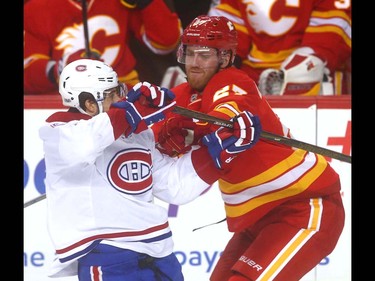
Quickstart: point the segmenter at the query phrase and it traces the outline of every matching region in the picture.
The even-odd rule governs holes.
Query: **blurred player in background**
[[[210,277],[210,281],[298,281],[334,250],[344,227],[345,215],[341,194],[341,185],[339,176],[322,155],[295,148],[261,138],[253,147],[237,156],[229,172],[221,176],[218,182],[224,204],[228,229],[233,234],[222,254]],[[178,61],[185,65],[187,81],[171,89],[175,93],[177,105],[229,120],[242,111],[247,111],[259,117],[263,130],[286,137],[292,137],[289,129],[283,125],[268,103],[266,98],[259,92],[255,82],[243,71],[233,66],[238,40],[234,24],[225,17],[207,16],[199,16],[184,31],[177,54]],[[192,144],[211,141],[208,132],[216,129],[216,126],[172,114],[162,125],[156,124],[152,127],[164,152],[172,156],[189,151]]]
[[[249,76],[257,82],[262,94],[281,95],[302,95],[302,96],[351,94],[351,0],[324,0],[290,1],[273,0],[269,1],[257,0],[251,1],[229,0],[215,0],[217,5],[210,9],[208,15],[225,16],[233,22],[238,32],[238,43],[236,65],[247,72]]]
[[[91,58],[101,60],[112,66],[119,75],[119,80],[129,87],[134,86],[139,80],[135,59],[128,45],[128,40],[131,35],[147,46],[154,54],[165,55],[175,50],[182,31],[181,22],[176,13],[171,12],[163,0],[89,0],[84,3],[80,0],[29,0],[24,5],[24,95],[58,94],[58,84],[59,76],[64,66],[74,60],[82,58]],[[84,21],[88,23],[86,33]],[[87,8],[86,16],[83,14]]]
[[[169,88],[186,81],[185,76],[181,67],[176,60],[176,52],[161,56],[154,53],[138,40],[132,38],[130,41],[130,47],[133,53],[136,58],[137,64],[136,68],[139,70],[139,76],[141,81],[148,81],[161,86]],[[211,0],[165,0],[166,3],[172,11],[176,12],[181,21],[183,29],[197,16],[207,13],[212,4]]]

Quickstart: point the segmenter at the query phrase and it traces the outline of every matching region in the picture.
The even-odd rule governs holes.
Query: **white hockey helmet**
[[[77,108],[80,112],[85,113],[79,103],[79,96],[82,92],[86,92],[92,94],[98,104],[100,113],[102,110],[102,101],[105,99],[105,91],[119,86],[119,83],[117,74],[112,67],[99,60],[85,59],[80,59],[72,62],[65,66],[61,73],[59,81],[59,93],[61,93],[63,105]]]

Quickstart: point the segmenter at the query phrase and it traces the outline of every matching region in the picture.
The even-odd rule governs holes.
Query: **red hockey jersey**
[[[241,57],[243,68],[254,80],[258,82],[259,75],[264,69],[271,68],[279,69],[282,62],[296,49],[302,47],[311,47],[317,56],[326,61],[332,76],[337,71],[348,67],[351,54],[351,1],[319,0],[289,1],[265,1],[259,0],[251,1],[221,0],[219,4],[210,10],[208,14],[216,16],[225,16],[233,22],[238,32],[238,43],[237,53]],[[334,77],[336,81],[340,77]]]
[[[177,14],[171,12],[162,0],[155,0],[142,10],[127,9],[119,0],[92,0],[88,2],[87,20],[88,24],[89,42],[91,50],[98,52],[106,63],[112,66],[118,74],[120,81],[125,83],[130,87],[139,82],[137,73],[135,69],[136,61],[127,44],[128,39],[131,33],[144,43],[156,54],[164,54],[172,52],[178,43],[182,31],[180,21]],[[65,54],[69,54],[85,48],[85,41],[83,28],[82,9],[79,2],[72,0],[30,0],[24,6],[24,94],[47,94],[58,93],[56,84],[48,79],[46,72],[48,61],[59,61]]]
[[[297,200],[301,198],[312,198],[334,193],[340,191],[339,177],[323,156],[266,140],[260,139],[252,148],[242,153],[230,164],[234,167],[227,173],[222,175],[218,183],[224,201],[229,231],[237,232],[251,225],[277,206],[290,200]],[[265,98],[261,95],[252,79],[243,71],[233,67],[218,72],[210,81],[201,94],[193,91],[187,83],[181,84],[172,89],[176,96],[177,105],[213,115],[222,118],[229,119],[234,116],[240,111],[248,110],[253,114],[259,116],[263,130],[291,138],[290,130],[282,124],[279,118],[273,111]],[[157,131],[159,127],[155,126],[153,130]]]

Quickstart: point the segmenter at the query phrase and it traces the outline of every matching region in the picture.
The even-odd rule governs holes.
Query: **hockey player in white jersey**
[[[109,66],[98,60],[80,59],[66,66],[60,76],[59,89],[64,105],[70,107],[67,111],[56,112],[47,118],[45,125],[40,128],[39,133],[44,143],[48,224],[48,230],[56,252],[56,258],[51,268],[50,277],[77,276],[80,281],[113,281],[117,280],[138,281],[142,280],[179,281],[184,280],[180,264],[173,252],[172,233],[168,223],[168,214],[165,208],[153,203],[154,197],[169,203],[179,205],[187,203],[196,198],[230,168],[231,160],[239,153],[252,147],[259,138],[261,127],[257,117],[244,112],[233,119],[234,129],[221,128],[208,136],[209,142],[193,149],[179,158],[172,158],[163,154],[156,148],[153,133],[149,125],[164,119],[164,114],[174,107],[174,94],[167,89],[144,82],[137,85],[127,93],[127,87],[118,82],[117,73]],[[217,168],[215,162],[221,164],[221,169]]]

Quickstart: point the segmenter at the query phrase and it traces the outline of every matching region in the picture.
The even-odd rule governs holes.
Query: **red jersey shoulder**
[[[92,118],[91,116],[86,114],[80,113],[64,111],[58,111],[49,116],[46,120],[46,122],[69,122],[75,120],[82,120],[80,119],[88,120]]]
[[[218,72],[209,82],[204,90],[202,101],[202,107],[205,112],[209,112],[216,106],[223,103],[234,102],[240,106],[248,104],[257,104],[261,99],[261,95],[259,92],[255,82],[243,71],[233,67]]]
[[[208,88],[210,89],[215,87],[218,89],[220,89],[228,85],[251,85],[251,87],[256,85],[253,79],[249,77],[247,73],[242,70],[238,69],[234,67],[230,67],[219,72],[212,78],[208,84],[207,83],[206,89]]]
[[[209,82],[204,90],[204,93],[215,93],[215,95],[225,97],[227,94],[241,96],[250,94],[254,94],[259,95],[257,87],[255,81],[249,77],[247,73],[239,69],[233,67],[221,71],[216,74]]]

